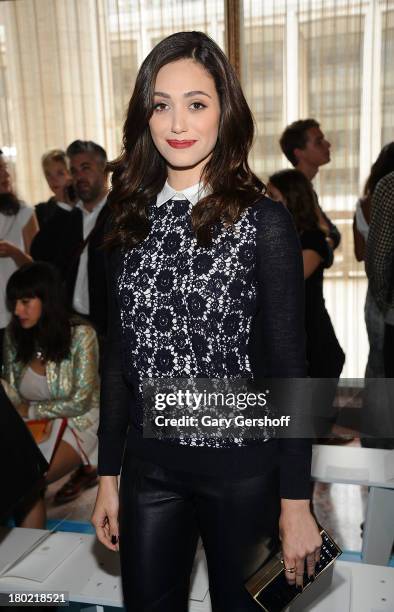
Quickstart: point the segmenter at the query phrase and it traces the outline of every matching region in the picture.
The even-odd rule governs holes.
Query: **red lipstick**
[[[191,147],[196,141],[197,140],[167,140],[167,142],[171,147],[176,148],[178,149]]]

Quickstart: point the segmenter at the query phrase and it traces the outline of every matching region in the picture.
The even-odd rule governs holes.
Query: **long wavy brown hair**
[[[271,183],[279,190],[286,200],[286,205],[293,217],[296,228],[299,234],[306,230],[319,229],[319,222],[316,210],[316,205],[315,198],[312,186],[310,182],[303,173],[295,169],[286,169],[276,173],[269,177],[269,183]]]
[[[155,81],[159,70],[168,63],[183,59],[192,59],[202,65],[214,79],[220,102],[221,112],[217,142],[210,158],[204,168],[201,179],[209,194],[198,202],[192,209],[192,224],[199,246],[210,246],[213,227],[221,222],[230,227],[238,219],[243,210],[258,200],[265,191],[265,186],[251,170],[248,164],[248,155],[253,141],[254,131],[253,117],[244,96],[238,79],[228,59],[215,42],[202,32],[179,32],[164,39],[150,52],[139,70],[123,130],[123,143],[120,156],[109,164],[109,170],[113,172],[109,202],[113,212],[113,228],[106,241],[110,248],[117,246],[132,248],[141,242],[149,233],[148,204],[153,201],[163,187],[167,177],[167,167],[165,159],[158,152],[151,138],[149,123],[153,110]]]
[[[364,197],[371,199],[376,186],[381,178],[394,171],[394,140],[384,146],[378,156],[371,168],[370,174],[366,182],[363,193]]]

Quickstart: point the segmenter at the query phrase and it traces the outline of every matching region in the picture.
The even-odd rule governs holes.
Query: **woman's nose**
[[[20,302],[17,301],[14,308],[14,313],[16,316],[20,316],[21,311],[23,306]]]
[[[172,117],[172,127],[171,125],[172,132],[177,133],[181,133],[187,130],[187,125],[185,113],[183,110],[177,109],[179,110],[174,110]]]

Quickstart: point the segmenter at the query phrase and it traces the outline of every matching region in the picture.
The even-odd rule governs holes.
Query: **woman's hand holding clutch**
[[[279,524],[279,529],[282,546],[283,562],[287,581],[291,584],[295,584],[302,588],[305,568],[305,562],[308,576],[313,576],[315,571],[315,565],[319,560],[322,541],[317,524],[310,511],[310,500],[301,500],[281,499],[281,512]]]

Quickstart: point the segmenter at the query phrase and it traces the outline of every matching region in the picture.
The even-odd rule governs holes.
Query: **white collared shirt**
[[[68,212],[70,212],[73,210],[73,206],[69,204],[64,202],[56,201],[56,205],[60,208]]]
[[[180,191],[176,190],[169,185],[168,181],[166,181],[165,185],[159,194],[157,195],[156,204],[158,207],[170,200],[187,200],[194,206],[197,202],[208,194],[208,192],[200,182],[196,184]]]
[[[73,301],[73,307],[77,313],[88,315],[90,314],[89,287],[88,278],[88,245],[86,245],[80,257],[78,271],[74,290]],[[81,200],[75,206],[81,209],[83,217],[83,239],[86,239],[94,227],[100,212],[104,206],[107,200],[107,194],[95,207],[91,213],[85,207]]]

